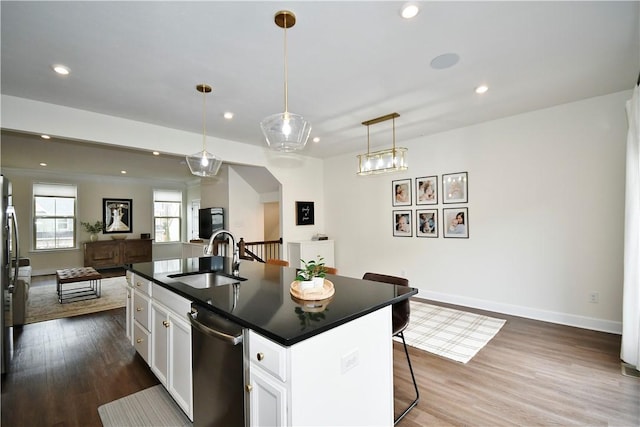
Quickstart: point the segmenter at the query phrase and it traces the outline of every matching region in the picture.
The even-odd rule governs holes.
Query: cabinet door
[[[159,305],[152,303],[151,310],[151,334],[152,338],[151,357],[151,361],[150,365],[151,369],[165,387],[168,383],[168,378],[169,332],[169,326],[168,311]]]
[[[132,345],[134,344],[133,333],[133,326],[134,320],[133,315],[134,311],[133,304],[133,289],[129,286],[127,286],[126,314],[126,336],[129,340]]]
[[[169,383],[168,390],[175,400],[193,422],[192,375],[191,328],[189,323],[176,316],[174,313],[169,313]]]
[[[249,396],[250,426],[258,427],[277,426],[287,426],[287,393],[285,385],[272,377],[253,364],[251,364],[250,371],[250,383],[252,387]]]

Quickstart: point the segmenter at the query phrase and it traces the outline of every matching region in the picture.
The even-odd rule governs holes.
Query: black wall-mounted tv
[[[199,237],[202,239],[209,239],[213,233],[224,228],[224,209],[219,207],[205,208],[199,209]],[[222,240],[225,236],[220,236]]]

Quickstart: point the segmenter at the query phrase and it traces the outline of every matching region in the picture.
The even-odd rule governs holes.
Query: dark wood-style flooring
[[[420,388],[421,402],[399,423],[400,427],[435,426],[537,426],[562,425],[599,426],[640,426],[640,379],[622,375],[619,358],[620,336],[568,327],[476,310],[468,310],[507,319],[507,323],[493,340],[466,365],[451,361],[410,347],[409,351]],[[125,338],[125,312],[123,308],[99,313],[26,325],[15,331],[13,352],[10,373],[2,377],[1,425],[5,427],[42,426],[101,426],[97,410],[100,405],[157,384],[157,380]],[[394,343],[395,409],[397,414],[411,400],[413,389],[401,344]]]

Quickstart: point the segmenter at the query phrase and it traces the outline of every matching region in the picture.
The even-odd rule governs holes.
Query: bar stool
[[[416,406],[419,400],[419,392],[409,355],[403,332],[409,324],[410,314],[410,304],[409,299],[407,299],[392,305],[392,312],[393,336],[399,336],[402,340],[403,345],[411,375],[416,394],[416,398],[394,421],[394,425],[398,423],[412,408]],[[363,280],[368,280],[392,284],[402,286],[409,286],[409,281],[405,278],[368,272],[363,275]]]

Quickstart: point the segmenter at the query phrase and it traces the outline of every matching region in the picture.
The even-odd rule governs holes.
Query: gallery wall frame
[[[442,174],[442,196],[443,204],[466,203],[468,202],[468,172],[456,172],[458,173]]]
[[[393,236],[400,237],[412,237],[412,210],[393,210]]]
[[[469,211],[467,207],[456,207],[454,208],[443,208],[442,220],[443,228],[443,238],[469,238]]]
[[[438,219],[438,209],[416,209],[416,219],[415,223],[416,227],[416,237],[434,238],[438,237],[439,224]]]
[[[438,203],[438,176],[427,176],[425,177],[415,178],[415,183],[416,205],[434,205]]]
[[[296,201],[296,225],[314,225],[314,202],[310,201]]]
[[[392,206],[396,207],[399,206],[412,206],[412,200],[411,181],[410,177],[409,179],[397,180],[392,181]]]
[[[132,220],[132,199],[108,198],[103,198],[103,210],[104,234],[117,233],[133,233]]]

